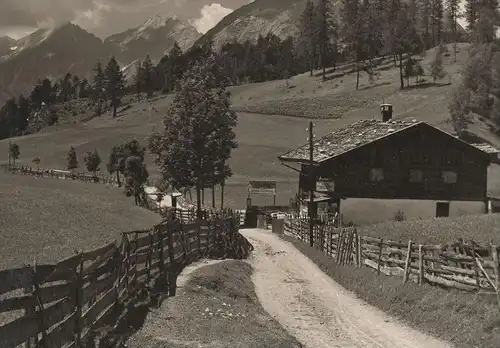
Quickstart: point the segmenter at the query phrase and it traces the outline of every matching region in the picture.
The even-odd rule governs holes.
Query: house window
[[[457,173],[450,171],[443,171],[442,174],[443,180],[444,182],[449,184],[453,184],[457,182]]]
[[[409,181],[415,183],[424,181],[423,180],[423,172],[422,170],[412,169],[410,171],[410,177]]]
[[[372,182],[376,182],[381,181],[384,179],[384,173],[382,169],[380,168],[372,168],[370,174],[370,178]]]

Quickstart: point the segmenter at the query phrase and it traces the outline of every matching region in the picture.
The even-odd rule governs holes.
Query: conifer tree
[[[68,152],[67,158],[67,169],[71,171],[73,171],[78,168],[78,162],[76,152],[74,147],[72,146],[71,146]]]
[[[454,58],[454,62],[456,62],[457,54],[457,30],[458,24],[457,20],[461,17],[460,10],[460,4],[459,0],[446,0],[446,13],[448,18],[451,25],[452,34],[453,38]]]
[[[102,106],[104,102],[105,104],[106,98],[106,80],[102,65],[100,61],[98,61],[94,69],[94,75],[92,83],[92,88],[93,92],[92,96],[94,101],[96,105],[96,113],[99,117],[102,113]]]
[[[310,71],[310,75],[311,77],[315,68],[316,55],[317,41],[317,33],[315,23],[316,13],[316,9],[312,0],[307,0],[305,8],[300,18],[300,38],[299,38],[302,50],[307,61],[308,70]]]
[[[106,82],[105,87],[106,92],[109,97],[111,101],[111,105],[113,108],[113,117],[116,117],[117,112],[117,108],[125,91],[125,79],[121,70],[115,58],[113,56],[109,62],[106,68],[105,73]]]
[[[147,55],[142,65],[141,74],[142,72],[142,82],[144,87],[147,94],[147,98],[149,99],[153,94],[153,79],[154,69],[153,64],[149,55]]]
[[[135,81],[134,81],[136,89],[136,93],[137,101],[140,101],[140,95],[142,90],[143,80],[143,72],[142,63],[139,59],[136,64],[136,68]]]

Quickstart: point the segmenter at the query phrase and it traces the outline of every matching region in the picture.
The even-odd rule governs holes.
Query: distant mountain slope
[[[55,29],[48,30],[41,29],[15,42],[15,48],[0,61],[0,103],[9,97],[29,93],[38,79],[46,77],[55,78],[60,77],[69,72],[81,77],[88,76],[98,59],[106,60],[110,58],[112,52],[100,39],[77,26],[73,24],[68,23]]]
[[[225,17],[213,28],[206,33],[197,43],[203,43],[209,39],[213,40],[216,47],[220,47],[225,43],[235,40],[242,42],[248,40],[253,41],[260,35],[265,35],[270,32],[282,38],[296,34],[298,30],[298,26],[300,15],[305,6],[305,0],[256,0],[237,9]]]
[[[220,47],[225,43],[233,41],[243,42],[247,40],[253,41],[257,39],[259,35],[265,35],[269,33],[273,33],[283,39],[290,35],[294,36],[298,34],[298,27],[300,20],[300,16],[305,7],[306,0],[256,0],[237,9],[225,17],[214,27],[199,39],[196,43],[200,44],[212,38],[216,47]],[[446,15],[444,21],[444,26],[445,30],[451,31],[451,26]],[[330,0],[334,7],[338,7],[340,2],[336,0]],[[465,34],[465,30],[459,25],[459,34]]]
[[[11,52],[11,47],[15,46],[16,40],[13,39],[7,36],[3,36],[5,37],[0,37],[0,57],[1,57]]]
[[[174,17],[164,17],[158,16],[149,18],[141,25],[135,28],[111,36],[105,39],[104,43],[112,48],[115,56],[122,64],[127,65],[139,58],[143,59],[148,53],[155,62],[160,60],[173,46],[176,40],[183,51],[187,50],[201,35],[193,26]]]

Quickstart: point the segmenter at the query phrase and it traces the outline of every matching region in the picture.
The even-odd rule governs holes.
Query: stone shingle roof
[[[337,129],[330,133],[315,141],[313,147],[314,153],[313,157],[315,162],[319,162],[327,160],[362,146],[403,130],[417,125],[423,123],[422,121],[412,120],[394,120],[386,122],[379,120],[361,120],[346,127]],[[278,157],[281,161],[309,161],[309,145],[305,144],[286,153]]]
[[[489,154],[496,154],[500,152],[500,150],[497,149],[491,145],[486,143],[475,143],[471,145],[479,149],[484,152],[488,153]]]

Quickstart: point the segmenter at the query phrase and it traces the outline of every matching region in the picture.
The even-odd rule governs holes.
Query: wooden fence
[[[154,291],[155,287],[152,283],[165,282],[170,295],[175,295],[175,279],[185,265],[208,255],[215,257],[225,257],[230,249],[234,258],[247,256],[251,246],[238,232],[239,218],[230,217],[225,219],[200,221],[184,224],[177,220],[166,221],[149,230],[123,233],[121,243],[113,242],[95,250],[79,253],[61,261],[54,265],[36,265],[0,271],[0,347],[5,348],[17,347],[23,344],[27,347],[55,348],[64,347],[81,347],[92,334],[110,320],[117,321],[124,303],[134,297],[142,290]]]
[[[13,173],[27,175],[31,175],[41,177],[46,177],[62,179],[71,180],[76,180],[86,182],[108,184],[114,186],[118,186],[118,182],[114,176],[98,175],[94,176],[89,174],[80,172],[68,173],[66,171],[62,171],[50,169],[35,169],[29,166],[13,166],[9,167],[5,166],[5,170]]]
[[[412,241],[404,242],[359,235],[355,227],[341,228],[336,228],[331,224],[314,225],[313,241],[315,246],[334,259],[340,264],[354,264],[359,267],[363,265],[373,268],[379,273],[402,277],[404,283],[410,280],[421,284],[425,282],[472,292],[480,293],[497,294],[500,306],[500,272],[499,247],[495,245],[485,247],[473,244],[453,243],[445,245],[428,245],[416,244]],[[308,220],[286,217],[285,222],[285,233],[305,242],[309,243],[309,227]]]

